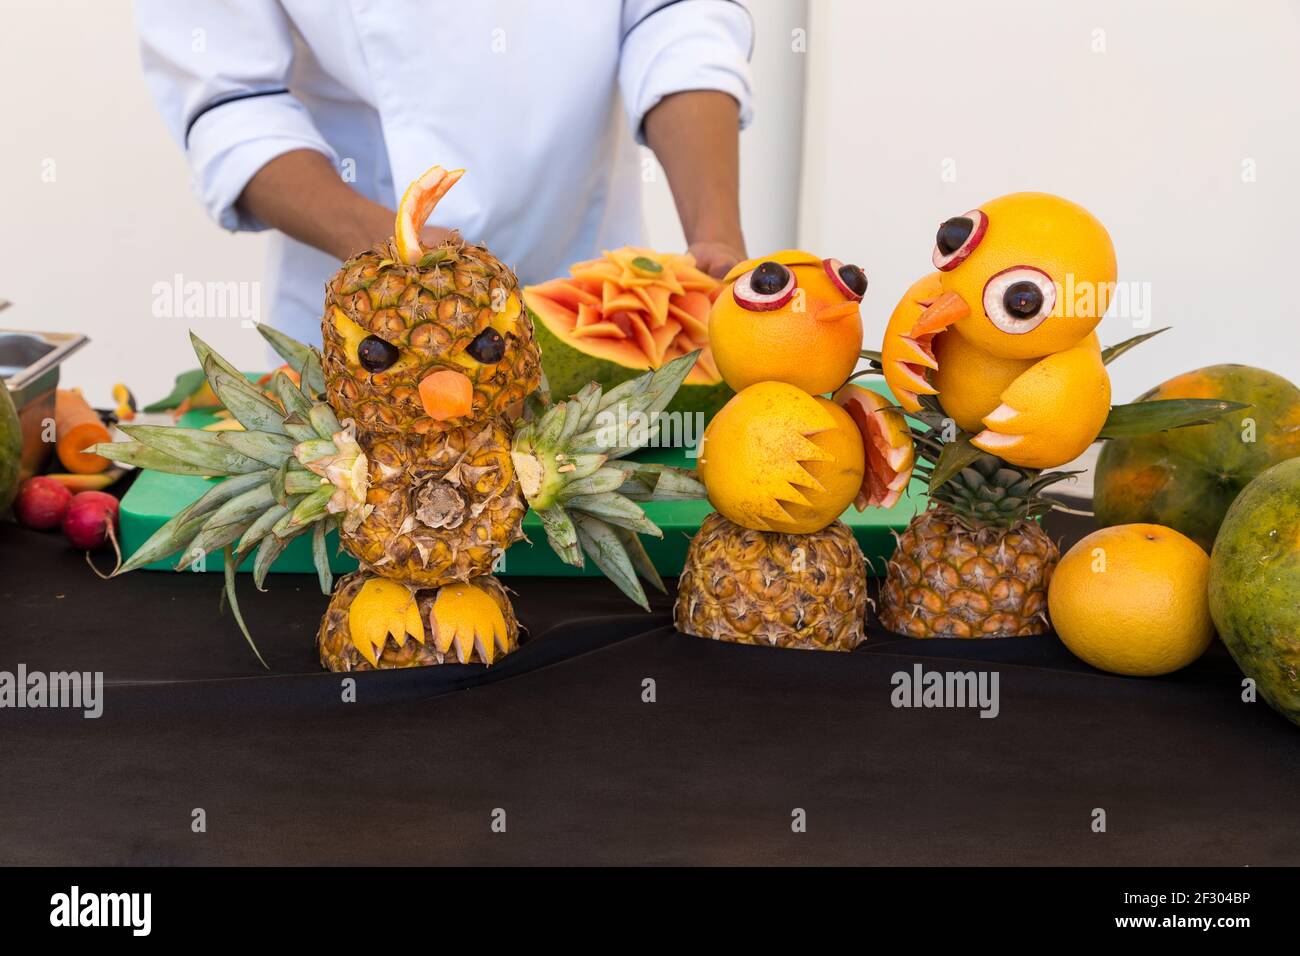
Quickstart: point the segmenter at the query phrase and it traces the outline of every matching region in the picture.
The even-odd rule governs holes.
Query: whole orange
[[[1049,613],[1060,639],[1077,657],[1102,670],[1130,676],[1156,676],[1177,670],[1197,659],[1212,641],[1214,630],[1208,606],[1209,555],[1194,541],[1173,529],[1154,524],[1130,524],[1101,529],[1083,538],[1059,561],[1049,587]]]

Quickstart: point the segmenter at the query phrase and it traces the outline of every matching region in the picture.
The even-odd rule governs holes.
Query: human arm
[[[651,146],[665,170],[690,249],[713,274],[723,274],[745,252],[738,211],[738,133],[751,117],[749,57],[754,27],[744,4],[730,0],[697,0],[667,4],[653,0],[624,0],[623,36],[620,57],[619,81],[629,121],[638,141]]]
[[[327,158],[315,150],[301,149],[276,156],[254,174],[240,195],[236,205],[243,214],[344,261],[394,233],[394,211],[365,197],[347,185]],[[433,245],[448,234],[447,230],[430,226],[423,230],[425,245]]]
[[[739,104],[729,94],[712,90],[688,90],[666,96],[647,114],[644,123],[645,139],[658,158],[668,178],[688,246],[700,268],[719,278],[746,256],[739,211]]]

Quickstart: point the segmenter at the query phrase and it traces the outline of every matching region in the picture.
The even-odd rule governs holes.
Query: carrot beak
[[[941,294],[924,306],[924,310],[914,323],[910,336],[915,337],[940,331],[970,315],[970,307],[958,293],[949,291]]]
[[[814,314],[814,319],[819,322],[833,322],[859,313],[859,303],[855,301],[846,301],[822,308]]]
[[[418,387],[422,405],[427,415],[436,420],[440,421],[462,417],[470,413],[473,405],[473,386],[468,377],[461,373],[450,369],[441,369],[424,377]]]

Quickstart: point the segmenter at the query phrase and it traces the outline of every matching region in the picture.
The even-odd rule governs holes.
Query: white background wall
[[[926,2],[811,0],[801,238],[812,250],[865,265],[872,285],[864,306],[868,338],[878,339],[893,306],[912,280],[926,273],[937,223],[997,195],[1029,188],[1059,193],[1091,209],[1108,226],[1117,247],[1120,279],[1149,283],[1153,324],[1173,329],[1112,365],[1116,400],[1126,400],[1178,372],[1227,360],[1258,365],[1300,382],[1300,300],[1289,289],[1300,272],[1300,30],[1295,5],[1277,0],[998,0]],[[1104,344],[1128,338],[1134,330],[1121,319],[1107,318],[1098,329]],[[1254,163],[1255,181],[1242,181],[1245,162]],[[955,165],[955,181],[942,178],[946,160]]]
[[[1124,399],[1178,371],[1228,359],[1261,365],[1300,380],[1300,309],[1290,288],[1300,246],[1300,27],[1293,6],[1280,0],[1054,0],[934,0],[752,0],[759,31],[754,55],[758,118],[742,142],[743,212],[753,254],[794,243],[865,266],[873,284],[865,305],[869,341],[878,338],[885,318],[907,284],[926,270],[936,223],[1000,193],[1029,188],[1057,191],[1093,209],[1110,228],[1118,247],[1121,277],[1149,283],[1155,325],[1173,324],[1174,332],[1115,364],[1116,396]],[[199,280],[260,276],[263,244],[259,236],[229,235],[214,227],[191,197],[181,152],[167,136],[142,85],[128,2],[124,0],[0,0],[5,23],[0,33],[0,297],[15,301],[0,325],[88,331],[95,342],[69,364],[65,377],[105,404],[113,381],[126,380],[146,401],[166,391],[175,372],[193,364],[184,329],[192,324],[219,349],[253,368],[263,362],[260,341],[231,322],[152,318],[152,287],[178,273]],[[647,186],[646,211],[652,244],[669,249],[681,243],[663,177]],[[1133,330],[1113,318],[1100,327],[1104,342],[1124,338]],[[1255,164],[1255,182],[1241,178],[1246,160]],[[952,160],[955,180],[943,179],[944,160]]]

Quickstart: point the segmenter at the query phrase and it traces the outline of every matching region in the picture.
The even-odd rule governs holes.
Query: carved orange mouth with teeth
[[[919,395],[937,395],[937,390],[930,382],[927,373],[938,369],[934,348],[934,337],[970,314],[969,306],[958,294],[942,290],[939,274],[935,273],[921,279],[908,290],[891,316],[882,345],[882,365],[886,381],[904,409],[914,412],[920,410]]]

